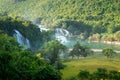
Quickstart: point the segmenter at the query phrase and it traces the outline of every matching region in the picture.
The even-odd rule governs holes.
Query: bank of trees
[[[13,30],[18,30],[25,38],[29,39],[32,50],[32,51],[36,52],[41,46],[44,42],[51,40],[51,35],[53,35],[53,31],[51,30],[46,32],[46,31],[41,32],[40,30],[41,29],[37,27],[39,26],[34,25],[31,21],[25,20],[21,19],[23,18],[17,17],[13,18],[8,16],[0,16],[0,29],[7,33],[9,36],[14,36],[12,35],[16,32]]]
[[[110,70],[108,71],[107,69],[103,68],[98,68],[97,71],[93,72],[92,75],[89,71],[85,70],[80,70],[77,77],[73,79],[76,80],[119,80],[120,78],[120,72],[115,70]]]
[[[92,51],[89,47],[80,45],[79,41],[78,43],[77,41],[76,44],[74,46],[72,50],[70,50],[69,55],[70,57],[71,55],[72,59],[77,57],[79,60],[79,57],[86,57],[94,55],[94,51]],[[117,56],[117,54],[113,49],[109,48],[104,48],[101,53],[102,55],[107,57],[108,58],[112,58],[116,56]]]
[[[108,1],[100,0],[94,0],[90,1],[86,0],[81,0],[77,1],[73,0],[56,0],[58,1],[50,0],[42,0],[44,1],[38,0],[4,0],[6,1],[0,0],[1,3],[0,4],[1,11],[0,12],[4,14],[7,14],[12,17],[19,16],[25,18],[23,19],[28,19],[32,21],[33,21],[39,18],[41,20],[37,21],[43,24],[46,24],[47,28],[48,27],[58,26],[55,24],[63,24],[61,27],[65,28],[72,32],[74,34],[78,34],[82,32],[80,31],[83,30],[82,33],[87,30],[89,35],[91,34],[98,33],[115,33],[115,32],[120,30],[120,23],[119,25],[120,19],[119,20],[120,15],[119,4],[120,6],[119,0],[106,0]],[[89,31],[88,29],[91,29],[92,26],[92,31]],[[15,1],[20,2],[18,3],[14,3]],[[87,28],[86,29],[86,30],[83,29]],[[7,7],[5,6],[8,5]],[[80,24],[83,23],[85,24]],[[27,7],[24,7],[25,6]]]
[[[7,36],[8,35],[3,33],[5,32],[1,31],[0,32],[0,80],[60,80],[61,78],[61,73],[48,63],[39,55],[34,54],[28,50],[23,50],[23,48],[17,45],[19,44],[17,43],[14,38]]]
[[[40,47],[41,44],[37,44],[44,41],[42,39],[43,37],[39,29],[36,25],[34,25],[29,21],[23,20],[23,19],[18,17],[14,18],[13,18],[6,16],[1,16],[0,19],[0,29],[7,33],[9,36],[14,36],[12,35],[16,32],[13,30],[18,30],[25,38],[29,39],[31,46],[35,47],[34,48],[34,49],[38,47]]]
[[[88,41],[93,41],[104,42],[108,43],[106,42],[120,42],[120,35],[119,37],[120,33],[119,29],[117,29],[119,30],[114,33],[105,33],[101,34],[97,33],[93,34],[92,35],[88,37]]]

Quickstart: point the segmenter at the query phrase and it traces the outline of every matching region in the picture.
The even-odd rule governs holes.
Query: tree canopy
[[[20,80],[47,80],[45,79],[50,80],[59,80],[61,79],[61,75],[59,71],[58,71],[52,66],[46,62],[45,61],[44,59],[39,56],[34,54],[31,52],[27,50],[23,50],[22,47],[18,46],[18,44],[15,40],[14,38],[7,36],[8,35],[3,33],[1,34],[0,35],[0,80],[17,80],[15,79]]]
[[[113,56],[117,53],[112,50],[113,49],[108,48],[104,48],[106,49],[102,49],[104,50],[102,51],[104,55],[108,58],[114,57]]]
[[[77,41],[72,50],[70,53],[70,56],[75,57],[73,56],[77,56],[79,59],[80,56],[85,57],[86,57],[92,53],[92,51],[86,46],[81,46],[79,42]]]
[[[86,29],[88,32],[88,34],[99,33],[113,33],[120,30],[120,23],[119,25],[120,19],[120,10],[119,6],[120,4],[119,0],[89,0],[91,1],[85,0],[55,0],[16,0],[0,0],[0,9],[1,15],[8,15],[12,17],[14,17],[18,16],[23,18],[24,19],[33,21],[40,20],[36,22],[38,22],[42,24],[45,24],[45,26],[50,27],[57,26],[66,28],[70,31],[73,30],[73,31],[71,32],[75,34],[79,34],[81,33],[81,29],[82,27],[82,32],[83,34]],[[74,30],[75,30],[77,31],[73,32]],[[62,26],[58,26],[61,25],[62,23]],[[92,30],[91,28],[92,26]]]
[[[59,57],[60,53],[66,49],[66,47],[57,40],[53,40],[55,41],[51,41],[47,42],[41,47],[40,52],[42,55],[43,56],[50,61],[51,64],[54,64],[55,62],[55,60],[56,62]]]

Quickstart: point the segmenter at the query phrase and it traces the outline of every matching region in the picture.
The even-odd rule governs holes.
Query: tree
[[[90,41],[100,41],[101,35],[98,33],[92,35],[87,39]]]
[[[93,73],[93,77],[94,75],[96,79],[97,78],[98,80],[102,80],[100,79],[105,80],[107,77],[107,70],[104,68],[98,68],[96,72]]]
[[[98,68],[97,71],[96,71],[91,74],[90,75],[89,71],[85,70],[80,70],[80,72],[78,74],[78,80],[119,80],[120,78],[120,72],[119,71],[111,70],[109,72],[105,69],[107,68]],[[73,80],[73,79],[72,78],[72,80]]]
[[[112,71],[109,71],[108,78],[114,80],[119,80],[120,78],[120,72],[114,70],[110,70]]]
[[[86,46],[81,46],[78,41],[74,46],[73,50],[70,52],[70,57],[71,55],[73,59],[74,56],[77,56],[79,58],[81,56],[86,57],[92,53],[92,51]]]
[[[74,55],[78,57],[79,58],[82,53],[81,52],[82,47],[77,40],[76,44],[75,44],[73,49],[70,53],[70,54],[73,58]]]
[[[22,19],[19,17],[12,18],[7,16],[1,16],[0,19],[0,29],[7,33],[9,36],[13,36],[13,35],[15,32],[15,30],[18,30],[22,35],[23,36],[28,39],[29,39],[31,47],[32,47],[31,50],[35,52],[40,47],[43,41],[44,43],[45,39],[46,37],[48,41],[49,37],[47,35],[53,32],[50,31],[45,33],[40,32],[39,28],[35,25],[34,24],[33,25],[31,21],[27,21]]]
[[[38,55],[36,55],[31,52],[27,50],[24,50],[20,47],[18,45],[15,40],[11,37],[10,37],[5,34],[0,34],[0,80],[61,80],[61,75],[59,71],[54,68],[54,67],[49,64],[43,59]]]
[[[72,60],[73,58],[75,55],[74,50],[73,49],[71,52],[70,50],[70,56],[72,56]]]
[[[81,56],[86,57],[92,54],[94,52],[92,51],[91,51],[89,47],[85,46],[82,46],[81,53],[82,53]]]
[[[90,71],[84,70],[80,70],[80,72],[78,74],[78,78],[80,78],[80,80],[89,80],[90,73],[88,72]]]
[[[42,55],[44,57],[49,60],[51,64],[54,64],[55,62],[55,60],[56,62],[59,57],[59,54],[67,48],[58,41],[59,40],[53,40],[55,41],[51,41],[47,42],[41,47],[40,52]]]
[[[116,41],[120,41],[120,31],[117,31],[115,34],[115,39]]]
[[[24,1],[26,0],[14,0],[14,3]]]
[[[43,39],[43,41],[46,42],[51,40],[51,36],[53,35],[53,31],[51,30],[47,31],[42,31],[42,34],[41,32]]]
[[[114,57],[112,56],[116,54],[116,52],[115,52],[111,49],[110,48],[106,48],[104,49],[103,49],[102,53],[108,58]]]

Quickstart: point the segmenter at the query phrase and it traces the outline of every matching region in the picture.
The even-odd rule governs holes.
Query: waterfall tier
[[[30,44],[29,40],[22,35],[18,30],[14,30],[15,32],[13,35],[16,39],[18,42],[20,46],[24,46],[26,48],[24,49],[30,48]]]
[[[68,42],[67,36],[68,37],[69,36],[69,32],[67,30],[60,28],[56,28],[55,31],[55,38],[60,41],[62,42],[60,43],[64,43]]]
[[[68,42],[68,41],[67,37],[68,38],[70,34],[66,29],[59,28],[55,28],[55,39],[60,41],[60,42],[64,44],[64,43]],[[42,25],[38,25],[37,23],[37,25],[40,29],[41,33],[43,31],[47,31],[51,29],[46,28]]]
[[[44,31],[48,31],[49,29],[44,27],[43,25],[38,25],[38,27],[39,27],[41,32]]]

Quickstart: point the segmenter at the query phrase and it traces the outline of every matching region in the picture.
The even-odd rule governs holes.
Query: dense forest
[[[56,57],[59,53],[58,54],[59,49],[65,49],[65,46],[64,46],[57,41],[47,42],[41,49],[42,53],[43,52],[44,56],[46,55],[45,51],[50,51],[50,54],[46,54],[48,55],[50,59],[50,64],[49,61],[42,57],[40,53],[34,54],[31,51],[27,50],[23,50],[23,48],[19,46],[15,39],[12,37],[8,36],[5,32],[0,30],[0,66],[0,79],[3,80],[47,80],[61,80],[61,75],[62,75],[59,70],[60,69],[64,68],[64,66],[60,66],[63,64],[58,63],[56,64],[57,57]],[[98,68],[96,72],[90,73],[89,71],[85,70],[80,70],[77,76],[70,77],[70,79],[68,80],[98,80],[102,79],[115,80],[119,80],[120,76],[120,72],[119,72],[115,70],[110,70],[108,73],[108,70],[104,68]],[[43,49],[47,49],[45,50],[43,51]],[[48,47],[45,46],[49,45],[48,46]],[[77,45],[76,46],[77,48]],[[53,48],[55,49],[52,49]]]
[[[34,21],[45,25],[45,27],[60,27],[64,28],[68,30],[72,33],[76,35],[79,35],[79,37],[83,36],[84,38],[85,39],[92,35],[97,33],[102,37],[103,34],[101,35],[101,33],[107,33],[108,34],[104,34],[107,36],[107,40],[112,39],[115,41],[117,40],[110,35],[113,33],[115,33],[120,30],[120,8],[119,6],[120,4],[119,0],[88,0],[90,1],[86,0],[56,0],[58,1],[52,0],[4,0],[0,0],[0,14],[3,15],[7,15],[13,17],[14,17],[18,16],[23,18],[24,19]]]
[[[34,25],[31,21],[22,20],[24,19],[17,17],[13,18],[6,16],[1,16],[0,19],[0,30],[2,30],[10,36],[13,36],[14,32],[15,34],[15,30],[16,30],[20,31],[22,35],[30,40],[30,43],[32,51],[35,51],[39,49],[42,44],[46,41],[49,41],[51,39],[52,31],[44,32],[45,31],[41,32],[40,33],[40,28],[39,30],[38,26]]]
[[[0,31],[0,80],[47,80],[45,79],[50,80],[60,80],[61,78],[61,73],[51,65],[43,58],[42,58],[40,54],[34,54],[28,50],[23,50],[23,48],[19,46],[18,45],[18,44],[15,39],[9,36],[2,31]]]
[[[118,56],[119,58],[119,50],[117,54],[117,52],[110,48],[104,48],[106,49],[100,48],[101,52],[97,52],[97,54],[87,45],[81,45],[79,41],[85,41],[89,43],[88,41],[95,42],[111,42],[111,47],[113,42],[120,42],[120,0],[0,0],[0,80],[56,80],[61,80],[63,76],[62,76],[61,72],[67,67],[64,62],[68,62],[82,59],[89,60],[89,58],[95,58],[96,62],[99,58],[107,58],[106,61],[109,61],[115,64],[119,64],[116,62],[112,62],[112,58]],[[91,73],[87,70],[80,70],[76,75],[69,78],[71,80],[102,80],[100,79],[107,80],[120,80],[120,71],[114,70],[115,69],[111,64],[107,65],[113,68],[113,70],[109,70],[109,67],[107,69],[102,67],[97,69],[93,63],[89,63],[94,68],[98,70]],[[30,42],[30,48],[25,48],[19,44],[15,38],[16,30],[22,34],[23,40],[27,38]],[[63,32],[64,39],[70,44],[71,44],[73,48],[64,45],[65,41],[64,44],[63,42],[55,39],[57,27],[62,30],[57,32]],[[41,25],[45,28],[50,29],[47,31],[42,31],[41,32],[42,28],[38,26]],[[79,65],[77,65],[73,63],[75,66],[71,67],[74,68]],[[64,35],[68,30],[68,35]],[[75,43],[72,45],[72,40]],[[60,35],[56,34],[57,36],[62,36]],[[105,57],[101,57],[102,54]],[[88,63],[87,67],[89,67]],[[71,70],[72,73],[72,68]],[[67,73],[68,75],[68,70]]]

